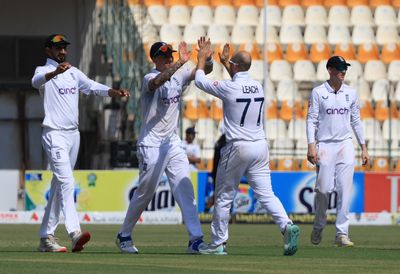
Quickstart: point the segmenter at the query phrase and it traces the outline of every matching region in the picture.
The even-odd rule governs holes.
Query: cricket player
[[[326,224],[326,213],[328,206],[328,194],[337,191],[337,205],[336,234],[335,245],[342,247],[350,247],[354,245],[349,238],[349,209],[353,183],[355,153],[352,138],[352,129],[362,149],[361,157],[363,165],[367,165],[370,160],[364,138],[362,124],[360,117],[360,108],[356,91],[343,83],[349,64],[341,56],[333,56],[328,61],[326,67],[330,76],[329,80],[313,89],[310,96],[307,120],[307,128],[308,150],[307,155],[308,161],[317,166],[317,176],[315,189],[316,193],[315,200],[315,220],[310,242],[318,246],[322,238],[322,231]]]
[[[155,65],[151,72],[144,76],[141,93],[142,126],[137,144],[139,164],[139,180],[138,187],[132,197],[123,223],[117,236],[116,243],[122,253],[138,254],[138,250],[133,243],[131,234],[140,216],[151,200],[163,173],[166,173],[174,197],[181,209],[184,222],[189,235],[189,242],[186,252],[193,254],[198,253],[198,249],[203,243],[203,236],[200,225],[192,183],[190,179],[189,162],[185,151],[182,146],[182,142],[177,132],[178,119],[180,115],[182,91],[194,79],[195,69],[183,65],[190,59],[191,53],[184,42],[179,44],[179,58],[175,63],[172,55],[174,51],[172,46],[162,42],[155,42],[150,49],[150,56]],[[212,60],[208,64],[208,72],[212,71]],[[199,39],[199,44],[205,43],[205,37]]]
[[[205,77],[204,69],[206,60],[212,53],[211,45],[209,41],[200,48],[198,55],[198,67],[195,78],[195,85],[206,92],[219,98],[223,101],[223,119],[226,132],[226,145],[222,148],[216,176],[215,205],[213,218],[211,226],[212,238],[211,244],[199,248],[200,254],[208,254],[223,255],[227,254],[225,243],[228,239],[228,228],[230,208],[242,176],[245,175],[258,200],[262,206],[266,208],[278,225],[284,237],[284,255],[291,255],[296,254],[300,229],[289,219],[283,206],[272,190],[269,165],[269,152],[265,134],[263,129],[264,111],[264,90],[260,83],[251,78],[248,71],[251,65],[251,57],[248,52],[240,51],[236,53],[229,60],[229,45],[224,46],[223,53],[220,57],[221,61],[227,69],[233,80],[213,81]]]
[[[53,175],[48,203],[46,207],[40,230],[40,241],[39,252],[66,252],[67,248],[60,245],[54,235],[56,229],[59,222],[59,217],[61,210],[64,216],[66,229],[72,241],[72,252],[81,251],[90,239],[90,232],[81,232],[78,216],[75,206],[74,197],[75,181],[73,175],[73,169],[77,159],[79,149],[80,139],[78,128],[78,112],[79,90],[87,95],[92,94],[102,96],[119,96],[126,97],[131,94],[126,90],[116,90],[91,80],[81,71],[66,61],[68,40],[61,34],[52,34],[45,41],[45,52],[47,56],[46,64],[36,68],[32,81],[32,86],[39,90],[44,100],[44,109],[45,115],[42,125],[42,144],[48,158]]]

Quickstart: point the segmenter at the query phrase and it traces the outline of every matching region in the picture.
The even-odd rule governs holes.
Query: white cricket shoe
[[[218,245],[208,244],[210,245],[204,244],[200,246],[199,247],[199,253],[205,255],[227,255],[226,245],[224,244]]]
[[[320,244],[320,243],[322,239],[322,230],[324,229],[321,229],[313,228],[310,239],[312,244],[316,245]]]
[[[284,234],[284,254],[285,256],[289,256],[293,255],[297,252],[298,248],[298,243],[300,232],[300,230],[298,226],[293,224],[287,224]]]
[[[339,247],[353,247],[354,245],[354,243],[349,239],[347,235],[342,234],[338,234],[340,235],[337,235],[335,241],[335,245]]]
[[[131,236],[123,237],[122,237],[120,233],[117,235],[116,244],[118,248],[119,248],[122,253],[137,254],[140,252],[138,250],[133,243]]]
[[[67,252],[67,248],[63,246],[62,246],[58,243],[58,239],[53,236],[55,235],[48,235],[47,237],[43,238],[40,239],[40,244],[38,248],[38,251],[43,252]]]
[[[84,245],[90,240],[91,236],[89,232],[86,232],[76,231],[72,233],[71,232],[70,237],[72,241],[72,252],[79,252],[84,249]]]

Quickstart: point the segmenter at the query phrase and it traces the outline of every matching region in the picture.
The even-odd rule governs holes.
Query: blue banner
[[[280,200],[288,213],[312,213],[315,211],[314,206],[314,198],[315,194],[314,190],[316,177],[316,172],[275,172],[271,172],[272,187],[275,194]],[[243,177],[233,202],[232,213],[266,213],[266,210],[262,208],[255,197],[253,192]],[[198,208],[200,213],[208,213],[213,211],[213,185],[210,173],[199,172],[198,181]],[[359,172],[354,174],[350,212],[359,213],[364,212],[364,173]],[[328,213],[336,213],[336,192],[333,192],[330,196],[329,208]]]

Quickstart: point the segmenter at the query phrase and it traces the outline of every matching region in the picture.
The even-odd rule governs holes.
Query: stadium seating
[[[379,50],[376,44],[374,43],[364,43],[360,45],[359,44],[357,52],[358,60],[361,64],[365,64],[366,63],[370,60],[379,60],[380,58],[379,54]]]
[[[305,29],[304,36],[304,42],[309,45],[311,44],[322,43],[324,44],[327,43],[327,37],[325,29],[326,28],[322,25],[307,25]]]
[[[312,44],[311,47],[310,51],[309,58],[313,63],[318,63],[324,60],[328,60],[331,56],[330,48],[328,44],[326,43],[314,43],[316,44]]]
[[[347,26],[343,25],[331,25],[328,30],[328,43],[332,45],[343,44],[349,44],[352,42],[351,39],[350,32]]]
[[[235,10],[233,6],[224,5],[220,5],[216,7],[214,13],[214,23],[217,24],[222,25],[233,26],[235,23],[236,19],[236,15]]]
[[[208,6],[202,5],[198,5],[193,7],[191,15],[191,23],[193,24],[197,24],[201,25],[208,26],[212,23],[213,19],[213,13],[212,9]]]
[[[327,26],[328,22],[327,15],[327,10],[321,5],[309,5],[306,11],[305,18],[305,24],[308,25],[316,25]]]
[[[249,25],[234,25],[232,29],[231,36],[231,41],[234,45],[238,46],[238,45],[247,43],[251,43],[255,42],[254,33],[252,27]]]
[[[236,24],[243,25],[256,26],[259,22],[259,11],[257,7],[253,5],[244,5],[239,7],[237,13]]]
[[[377,26],[388,25],[393,26],[397,25],[397,21],[396,14],[394,8],[390,5],[380,5],[376,7],[374,14],[374,21]]]
[[[154,25],[159,26],[163,25],[163,24],[167,23],[168,19],[168,12],[164,5],[152,5],[148,7],[147,11],[150,18]]]
[[[350,21],[352,25],[357,26],[361,25],[366,26],[372,26],[374,25],[374,21],[373,17],[372,12],[368,5],[355,5],[351,10]]]
[[[301,43],[291,43],[287,45],[286,54],[286,60],[292,63],[293,63],[300,60],[308,60],[308,55],[307,50],[305,44]]]
[[[282,13],[280,7],[275,5],[268,5],[266,9],[264,8],[260,11],[259,21],[258,25],[264,25],[264,14],[265,10],[266,10],[267,16],[267,25],[278,27],[280,27],[282,23],[282,18],[281,20]]]
[[[282,25],[280,30],[279,39],[280,43],[283,44],[303,43],[303,36],[301,31],[300,26],[296,25]]]
[[[383,26],[378,26],[376,33],[376,41],[379,45],[383,45],[393,43],[399,43],[399,37],[398,32],[396,26],[388,25],[381,25]]]
[[[190,23],[190,11],[188,6],[184,5],[174,5],[170,7],[169,14],[169,23],[175,25],[184,26]]]
[[[290,25],[303,26],[305,25],[304,14],[303,8],[299,5],[290,5],[285,7],[284,8],[282,14],[282,23],[286,25]]]
[[[328,25],[339,25],[350,26],[350,11],[348,7],[344,5],[336,5],[332,6],[329,10],[328,17]]]

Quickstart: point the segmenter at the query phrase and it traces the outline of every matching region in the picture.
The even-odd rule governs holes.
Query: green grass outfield
[[[355,243],[355,248],[338,248],[333,246],[334,228],[331,224],[325,229],[321,246],[312,246],[309,241],[311,225],[301,225],[300,247],[297,253],[291,257],[283,256],[282,238],[276,225],[259,225],[237,224],[230,226],[230,237],[227,256],[186,255],[187,236],[184,225],[140,225],[136,227],[134,239],[141,255],[120,254],[114,243],[114,239],[119,226],[111,225],[87,225],[82,227],[92,233],[92,239],[82,253],[64,253],[54,254],[37,252],[38,240],[38,225],[4,225],[0,226],[0,273],[148,273],[283,273],[400,273],[400,228],[396,226],[351,226],[351,238]],[[61,242],[70,248],[63,225],[60,225],[57,234]],[[210,239],[209,225],[203,225],[206,242]]]

